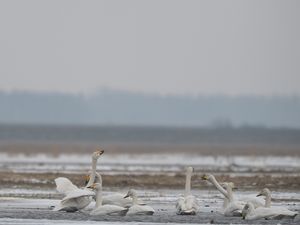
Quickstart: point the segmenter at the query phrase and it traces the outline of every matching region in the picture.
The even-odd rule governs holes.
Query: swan
[[[141,205],[138,203],[138,199],[136,191],[132,189],[130,189],[127,194],[127,195],[123,197],[126,198],[131,197],[133,205],[131,207],[130,206],[126,215],[153,215],[155,211],[153,208],[147,205]]]
[[[271,193],[269,189],[267,188],[262,189],[260,192],[259,192],[257,196],[264,196],[265,198],[265,203],[264,207],[266,208],[270,208],[278,210],[282,211],[281,212],[281,213],[285,212],[288,214],[286,215],[282,215],[278,217],[291,216],[289,215],[296,216],[292,213],[297,213],[295,212],[294,212],[285,207],[279,206],[272,206],[271,208]]]
[[[89,190],[87,187],[94,183],[96,172],[96,166],[98,158],[104,153],[104,150],[97,150],[99,151],[95,151],[92,155],[92,171],[91,178],[87,185],[82,189],[79,188],[75,185],[68,179],[63,177],[60,177],[55,179],[56,187],[57,191],[65,195],[65,197],[60,201],[59,205],[55,206],[53,210],[56,211],[61,211],[74,212],[78,210],[80,210],[84,208],[90,204],[95,193]]]
[[[223,184],[222,182],[222,187],[226,190],[228,198],[227,199],[227,204],[223,208],[223,212],[224,216],[240,216],[241,214],[241,212],[245,204],[244,203],[240,201],[236,201],[233,195],[232,186],[234,186],[230,183],[224,182]]]
[[[251,202],[255,207],[262,207],[264,204],[261,198],[255,197],[242,196],[242,197],[236,200],[234,195],[233,194],[232,189],[234,188],[234,184],[231,182],[227,182],[223,184],[228,188],[228,190],[226,190],[218,183],[215,177],[211,174],[206,174],[201,177],[203,179],[201,180],[206,180],[213,184],[225,198],[224,199],[223,208],[223,212],[228,212],[229,208],[226,207],[228,207],[229,203],[233,201],[236,203],[236,207],[240,208],[240,210],[242,209],[247,202]],[[230,193],[228,193],[228,191],[229,190]],[[230,212],[229,215],[227,216],[230,216]]]
[[[255,208],[253,204],[250,202],[248,202],[244,207],[242,211],[242,215],[243,219],[248,220],[252,220],[264,218],[266,219],[270,218],[279,217],[286,217],[284,216],[294,217],[298,214],[297,212],[293,212],[289,210],[285,210],[283,211],[279,208],[273,208],[259,207]]]
[[[118,193],[114,193],[108,195],[102,196],[102,204],[104,205],[108,204],[111,205],[115,205],[127,208],[131,206],[132,204],[132,197],[124,198],[125,194]],[[97,172],[94,174],[96,174],[95,183],[100,183],[100,180],[102,185],[102,179],[101,175]],[[90,175],[87,175],[86,178],[86,182],[87,184],[90,179]],[[139,201],[139,204],[144,204],[143,202]]]
[[[121,206],[106,204],[107,205],[102,205],[102,181],[97,181],[100,183],[94,183],[89,187],[96,190],[96,203],[95,207],[90,213],[90,215],[122,215],[124,216],[128,210],[128,208],[121,207]]]
[[[184,197],[180,197],[177,202],[176,204],[177,214],[180,215],[195,215],[199,207],[196,199],[191,193],[191,178],[193,171],[193,167],[187,167],[186,172],[186,173],[185,192]]]

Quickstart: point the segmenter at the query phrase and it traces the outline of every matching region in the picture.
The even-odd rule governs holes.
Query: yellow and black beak
[[[99,149],[97,152],[97,153],[99,156],[103,154],[104,152],[104,150],[103,149]]]
[[[208,176],[205,174],[200,178],[203,180],[208,180]]]
[[[97,187],[95,186],[97,185],[93,184],[90,186],[86,188],[94,189]]]
[[[86,175],[84,179],[85,179],[85,185],[87,185],[90,179],[90,176],[88,175]]]

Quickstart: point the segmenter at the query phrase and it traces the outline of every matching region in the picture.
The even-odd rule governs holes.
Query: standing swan
[[[141,205],[138,203],[138,199],[136,191],[132,189],[130,189],[127,194],[124,198],[127,198],[131,196],[133,205],[131,207],[130,206],[126,215],[153,215],[155,211],[153,208],[145,204]]]
[[[193,167],[187,167],[186,171],[186,175],[185,192],[184,197],[180,197],[178,200],[176,204],[177,214],[180,215],[195,215],[199,207],[198,206],[196,198],[191,193],[191,179],[193,171]]]
[[[56,186],[58,191],[66,195],[61,201],[53,210],[56,211],[61,211],[74,212],[78,210],[80,210],[84,208],[90,204],[92,200],[91,196],[95,195],[93,192],[88,189],[87,190],[88,185],[83,189],[81,189],[76,186],[68,179],[63,177],[60,177],[55,179]],[[96,166],[98,158],[104,153],[104,150],[97,150],[99,151],[95,151],[92,155],[92,171],[91,178],[89,182],[90,184],[94,183],[96,171]]]

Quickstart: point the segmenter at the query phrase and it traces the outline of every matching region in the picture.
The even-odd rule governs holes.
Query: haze
[[[0,1],[0,25],[1,29],[0,42],[0,90],[57,91],[71,93],[90,93],[101,87],[149,93],[168,94],[216,94],[239,95],[299,95],[300,91],[300,41],[300,1],[144,1],[62,1]]]

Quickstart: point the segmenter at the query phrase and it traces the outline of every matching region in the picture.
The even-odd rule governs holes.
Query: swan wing
[[[125,194],[124,195],[119,193],[117,193],[108,195],[102,197],[102,204],[105,205],[115,205],[123,207],[128,207],[132,205],[132,198],[124,198]]]
[[[186,197],[185,200],[186,209],[189,211],[194,210],[192,211],[197,211],[199,208],[197,200],[195,196],[191,195],[190,195]]]
[[[185,199],[182,197],[181,197],[177,200],[176,205],[177,213],[179,213],[184,210],[186,209],[185,206]]]
[[[71,182],[68,178],[63,177],[59,177],[55,179],[56,188],[59,193],[66,194],[71,191],[77,190],[79,188]]]
[[[248,202],[252,203],[255,208],[260,207],[264,207],[265,203],[263,199],[258,197],[253,197],[246,196],[239,198],[239,200],[242,204],[246,205],[245,204]]]
[[[78,189],[67,193],[66,197],[63,198],[61,202],[63,203],[64,202],[71,199],[74,199],[87,196],[94,196],[95,194],[94,192],[87,189]]]
[[[244,205],[237,201],[231,201],[233,202],[229,202],[227,206],[224,209],[223,215],[224,214],[226,216],[240,216],[241,214],[242,208],[243,210]]]
[[[127,213],[127,215],[153,215],[155,211],[153,208],[147,205],[134,205],[130,207]]]
[[[86,207],[90,204],[92,200],[90,197],[91,196],[80,196],[82,197],[68,199],[60,202],[58,206],[57,206],[52,210],[57,211],[61,211],[74,212],[78,210],[82,209]]]
[[[125,215],[128,210],[129,209],[120,206],[114,205],[102,205],[91,211],[90,215]]]

